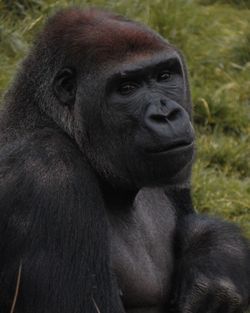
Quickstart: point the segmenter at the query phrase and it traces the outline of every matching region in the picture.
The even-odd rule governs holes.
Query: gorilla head
[[[194,147],[194,135],[191,123],[191,107],[187,74],[183,60],[177,49],[151,30],[139,24],[110,13],[92,9],[85,11],[73,9],[58,13],[49,21],[26,62],[32,62],[32,73],[27,73],[29,66],[25,65],[26,74],[35,78],[36,83],[35,98],[41,108],[75,140],[90,164],[100,176],[113,184],[131,188],[150,185],[186,183],[189,179]]]

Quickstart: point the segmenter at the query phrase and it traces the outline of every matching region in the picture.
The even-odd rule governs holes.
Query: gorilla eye
[[[162,72],[159,74],[157,79],[159,80],[157,81],[167,81],[171,79],[171,73],[169,71],[166,71]]]
[[[118,90],[119,94],[123,95],[127,95],[131,94],[139,87],[137,83],[133,82],[125,82],[121,84],[118,88]]]

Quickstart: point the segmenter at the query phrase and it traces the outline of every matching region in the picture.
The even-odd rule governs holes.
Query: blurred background
[[[0,97],[2,96],[14,74],[18,64],[25,54],[36,33],[41,27],[47,16],[62,7],[74,4],[82,7],[91,6],[99,6],[113,10],[132,19],[145,23],[154,29],[183,51],[187,61],[189,68],[194,110],[194,116],[197,138],[197,155],[193,173],[193,195],[195,207],[198,211],[220,216],[239,224],[250,239],[250,0],[115,0],[68,1],[64,0],[53,1],[47,0],[0,0]]]

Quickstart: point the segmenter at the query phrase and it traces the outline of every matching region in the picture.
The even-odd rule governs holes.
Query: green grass
[[[189,66],[194,108],[194,116],[197,138],[197,160],[194,166],[193,181],[193,191],[194,203],[197,211],[219,216],[231,221],[238,223],[250,239],[250,0],[118,0],[72,1],[60,0],[56,1],[48,0],[22,0],[12,1],[10,6],[8,0],[0,0],[0,97],[6,88],[17,67],[17,63],[25,54],[35,33],[39,30],[47,16],[59,8],[69,4],[94,5],[112,9],[131,18],[146,23],[167,38],[184,52]]]

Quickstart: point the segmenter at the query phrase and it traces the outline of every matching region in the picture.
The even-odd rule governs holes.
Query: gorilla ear
[[[75,71],[69,68],[65,68],[61,70],[56,74],[56,75],[53,82],[53,90],[54,94],[56,97],[60,102],[62,104],[66,106],[71,106],[73,105],[75,101],[76,91],[76,78]]]

